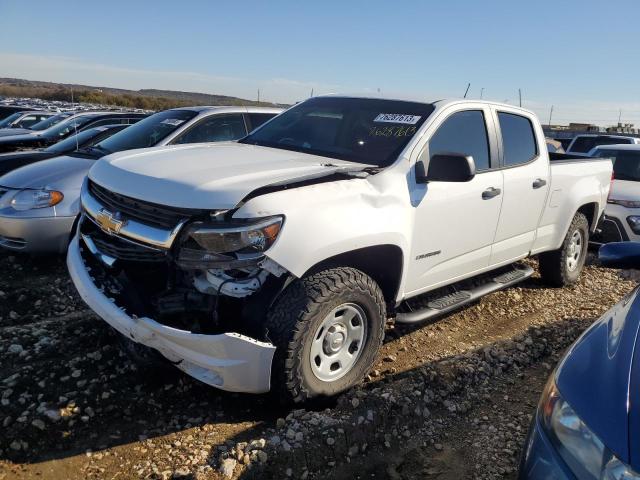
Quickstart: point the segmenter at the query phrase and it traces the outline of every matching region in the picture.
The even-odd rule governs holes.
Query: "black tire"
[[[333,396],[352,387],[363,379],[373,364],[383,340],[386,317],[386,304],[381,290],[375,281],[358,269],[342,267],[325,270],[297,280],[288,286],[267,314],[267,335],[276,347],[272,368],[272,392],[284,403],[299,403],[316,398]],[[311,351],[314,335],[334,311],[340,312],[343,305],[357,306],[363,314],[365,327],[362,344],[356,347],[357,355],[350,369],[345,369],[343,376],[332,381],[324,381],[317,377],[312,368]]]
[[[589,233],[589,224],[587,219],[584,214],[578,212],[574,216],[562,245],[558,250],[543,253],[539,255],[539,268],[541,276],[544,282],[553,287],[562,287],[571,285],[577,282],[584,265],[588,249]],[[575,235],[580,235],[581,239],[581,251],[573,269],[569,268],[569,264],[568,260],[571,254],[571,243]]]

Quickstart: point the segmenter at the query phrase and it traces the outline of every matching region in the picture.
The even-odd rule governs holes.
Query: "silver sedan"
[[[237,140],[259,125],[278,114],[282,109],[258,107],[184,107],[154,114],[100,142],[96,145],[69,155],[52,158],[19,168],[0,177],[0,246],[10,250],[34,253],[62,253],[66,252],[73,228],[80,211],[79,197],[83,181],[90,169],[100,157],[117,151],[158,146],[218,141]]]

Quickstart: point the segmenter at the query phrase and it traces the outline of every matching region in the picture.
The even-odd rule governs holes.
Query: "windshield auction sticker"
[[[398,123],[405,124],[414,125],[420,120],[421,116],[409,115],[403,114],[399,114],[381,113],[372,121],[376,122],[389,123]]]

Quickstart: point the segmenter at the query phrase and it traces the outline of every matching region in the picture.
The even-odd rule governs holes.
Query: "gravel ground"
[[[519,453],[541,389],[558,358],[583,330],[634,286],[634,280],[610,270],[588,265],[578,286],[560,290],[545,288],[536,276],[509,290],[492,294],[476,304],[433,323],[415,328],[389,326],[379,360],[364,384],[336,400],[286,411],[267,396],[234,395],[211,389],[173,369],[153,370],[138,369],[119,350],[116,336],[80,302],[66,274],[63,260],[0,255],[0,423],[0,479],[21,478],[115,479],[142,478],[166,479],[173,478],[381,478],[404,479],[515,478]]]

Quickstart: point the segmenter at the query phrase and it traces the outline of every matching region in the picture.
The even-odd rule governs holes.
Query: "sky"
[[[514,0],[378,1],[252,1],[161,1],[110,0],[106,2],[23,0],[0,0],[0,76],[131,89],[153,88],[213,93],[256,99],[260,89],[261,100],[290,103],[323,93],[360,93],[431,101],[443,98],[462,97],[469,82],[469,97],[518,104],[518,89],[522,89],[522,105],[535,111],[546,124],[553,104],[552,123],[587,122],[610,126],[618,121],[640,125],[640,1],[540,0],[526,2]]]

